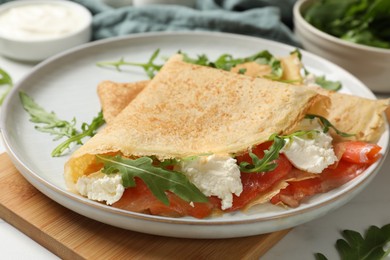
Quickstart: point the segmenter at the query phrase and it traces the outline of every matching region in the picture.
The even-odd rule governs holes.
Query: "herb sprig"
[[[324,76],[316,76],[315,79],[315,83],[325,89],[332,91],[337,91],[341,89],[342,87],[342,83],[339,81],[334,81],[326,79],[327,78],[323,75]]]
[[[64,138],[68,138],[54,149],[51,154],[54,157],[61,156],[73,143],[82,144],[82,139],[85,137],[94,135],[99,127],[105,123],[102,112],[99,112],[98,116],[94,118],[91,124],[83,123],[81,127],[81,131],[77,130],[76,125],[76,119],[74,118],[70,121],[59,119],[54,112],[48,112],[34,101],[33,99],[24,92],[20,91],[19,96],[23,107],[30,116],[30,121],[36,124],[35,127],[36,130],[54,135],[54,141]]]
[[[108,174],[120,173],[121,174],[124,187],[132,187],[136,186],[134,178],[136,177],[141,178],[153,194],[158,199],[166,205],[169,205],[169,200],[165,192],[169,190],[187,202],[208,202],[207,198],[195,185],[190,182],[184,174],[174,171],[169,170],[153,165],[153,159],[149,157],[141,157],[137,159],[130,159],[119,156],[108,156],[96,155],[97,159],[104,164],[103,173]]]
[[[370,226],[363,237],[360,233],[352,230],[346,230],[342,231],[342,235],[345,239],[338,239],[336,243],[336,247],[339,253],[341,260],[363,260],[367,259],[374,260],[378,260],[385,259],[390,253],[390,248],[385,249],[386,245],[390,242],[390,223],[380,228],[376,226]],[[314,257],[318,260],[327,260],[327,258],[324,254],[316,253]]]
[[[82,144],[82,139],[86,137],[91,137],[95,135],[100,126],[102,126],[105,122],[102,111],[99,111],[98,115],[97,116],[93,118],[92,123],[88,124],[84,122],[81,126],[81,132],[78,131],[72,136],[60,144],[52,151],[51,156],[56,157],[60,156],[68,149],[70,149],[71,144],[74,143],[78,144]]]
[[[190,57],[189,55],[183,52],[179,51],[179,53],[183,55],[183,60],[186,62],[203,66],[206,66],[224,70],[229,71],[234,67],[240,64],[250,62],[257,62],[260,64],[266,64],[270,66],[272,70],[271,74],[266,76],[268,78],[274,80],[278,80],[282,77],[283,71],[280,61],[276,58],[268,51],[264,50],[250,56],[242,58],[235,58],[229,54],[223,54],[218,57],[215,61],[211,61],[205,54],[199,55],[195,58]],[[131,62],[125,61],[123,57],[117,61],[108,61],[98,62],[97,65],[101,67],[113,67],[120,71],[122,66],[131,66],[140,67],[144,69],[149,78],[153,78],[158,72],[162,68],[163,64],[156,64],[155,61],[158,56],[160,52],[160,48],[153,52],[153,53],[149,59],[146,63],[141,63]],[[239,73],[243,74],[245,73],[242,69]]]
[[[141,63],[131,62],[125,61],[123,57],[119,59],[121,60],[115,61],[107,61],[99,62],[98,61],[97,66],[104,67],[113,67],[120,71],[122,66],[132,66],[139,67],[143,68],[145,72],[148,76],[149,78],[153,78],[157,72],[161,69],[163,65],[161,64],[156,64],[154,63],[159,54],[160,50],[160,49],[155,50],[149,59],[146,63]]]
[[[274,56],[267,50],[264,50],[243,58],[235,58],[230,54],[222,54],[214,61],[210,60],[208,56],[204,54],[197,55],[195,58],[191,57],[186,53],[179,51],[179,53],[183,55],[183,61],[201,66],[205,66],[229,71],[237,65],[250,62],[254,62],[265,65],[269,65],[271,68],[271,73],[263,77],[276,81],[280,81],[288,83],[293,83],[290,81],[282,80],[283,72],[283,68],[279,59]],[[160,53],[160,49],[156,49],[146,63],[124,61],[126,60],[122,57],[117,61],[106,61],[98,62],[96,66],[105,67],[113,67],[119,71],[121,71],[121,66],[134,66],[143,68],[149,78],[151,79],[159,72],[163,65],[163,64],[154,63]],[[316,77],[316,84],[326,89],[336,91],[341,88],[341,83],[338,81],[331,81],[326,79],[325,76]],[[301,52],[297,49],[289,53],[292,54],[296,53],[301,61],[302,56]],[[245,74],[247,69],[242,68],[238,70],[238,74]],[[306,75],[310,73],[305,68],[304,70]]]
[[[224,70],[229,71],[236,66],[240,64],[251,62],[256,62],[260,64],[270,65],[272,71],[270,75],[266,75],[265,77],[273,80],[278,80],[282,77],[283,71],[280,61],[276,58],[267,50],[264,50],[252,55],[242,58],[235,58],[230,54],[223,54],[214,61],[209,60],[209,59],[205,54],[200,55],[196,58],[191,58],[187,53],[181,53],[183,56],[183,60],[186,62],[199,65],[211,67]],[[239,73],[243,74],[245,73],[242,69]]]
[[[336,128],[330,121],[320,115],[308,114],[304,117],[307,119],[315,119],[315,118],[319,119],[320,122],[323,127],[323,132],[326,133],[328,132],[331,127],[336,133],[342,137],[350,137],[355,136],[355,134],[347,133],[341,131]]]
[[[55,136],[54,141],[58,140],[64,137],[70,138],[76,134],[77,130],[75,126],[77,121],[74,118],[70,121],[60,120],[54,112],[48,112],[34,101],[33,99],[24,92],[20,90],[19,97],[24,108],[30,116],[30,121],[36,124],[35,129],[39,131],[49,133]]]
[[[251,173],[266,172],[274,170],[277,166],[275,160],[279,158],[279,154],[285,145],[286,144],[286,140],[290,140],[294,137],[304,136],[308,136],[308,138],[314,138],[314,135],[319,132],[316,130],[310,130],[306,131],[302,130],[300,130],[288,135],[280,135],[274,134],[269,137],[269,141],[273,141],[269,149],[264,151],[264,155],[262,159],[258,158],[258,156],[250,151],[249,150],[249,155],[252,159],[252,163],[246,162],[241,162],[239,166],[241,172]]]
[[[273,142],[269,149],[264,151],[264,157],[261,159],[255,154],[249,151],[249,155],[252,159],[252,163],[246,162],[241,162],[239,166],[241,172],[252,173],[272,171],[277,167],[277,163],[275,161],[279,156],[280,151],[284,146],[286,142],[282,137],[275,135],[272,138]]]
[[[0,86],[5,86],[5,88],[1,95],[0,96],[0,106],[1,106],[5,99],[5,98],[12,88],[13,86],[13,82],[11,76],[4,70],[0,68]]]
[[[337,91],[341,89],[342,87],[342,83],[339,81],[334,81],[326,79],[326,78],[324,75],[320,76],[315,75],[315,83],[321,87],[328,90],[333,91]],[[302,61],[302,55],[299,49],[295,49],[294,51],[290,52],[290,55],[296,54],[299,60]],[[305,67],[303,63],[301,62],[303,68],[303,72],[305,76],[309,75],[310,73]]]

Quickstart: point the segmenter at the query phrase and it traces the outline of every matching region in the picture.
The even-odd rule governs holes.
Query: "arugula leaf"
[[[241,58],[235,58],[230,54],[221,54],[215,61],[211,61],[206,54],[197,55],[194,59],[187,54],[181,51],[177,52],[183,56],[183,61],[188,63],[220,69],[228,71],[240,64],[251,62],[255,62],[259,64],[268,65],[271,67],[271,72],[269,75],[265,75],[264,77],[275,81],[279,81],[287,83],[297,82],[294,80],[290,81],[282,80],[283,72],[283,68],[280,61],[267,50],[264,50],[249,56]],[[146,63],[142,63],[126,62],[123,57],[119,61],[107,62],[98,62],[97,65],[103,67],[115,67],[119,72],[122,65],[142,67],[145,71],[149,78],[153,78],[158,73],[164,64],[155,64],[154,62],[160,51],[158,48],[152,55]],[[341,82],[326,80],[324,75],[321,77],[316,77],[316,83],[325,89],[337,91],[341,88]],[[296,53],[301,61],[302,55],[301,53],[297,48],[289,54]],[[238,72],[238,74],[245,74],[247,69],[241,68]],[[305,68],[304,71],[307,75],[309,73]]]
[[[341,89],[342,85],[340,81],[334,81],[328,80],[324,77],[326,76],[316,76],[315,81],[315,83],[322,87],[322,88],[333,91],[337,91]]]
[[[319,76],[315,75],[315,83],[321,87],[325,89],[333,91],[337,91],[341,89],[342,87],[342,85],[340,81],[333,81],[326,79],[327,78],[323,75],[324,76]],[[290,53],[290,55],[295,54],[298,56],[299,60],[302,60],[302,55],[299,49],[296,49]],[[309,75],[310,73],[305,67],[303,63],[301,63],[302,65],[303,71],[305,76]]]
[[[40,106],[30,97],[24,92],[20,90],[19,96],[24,109],[27,111],[30,116],[30,121],[37,124],[41,124],[44,126],[35,126],[35,129],[39,131],[49,133],[55,136],[54,141],[58,140],[64,137],[69,137],[69,138],[73,136],[77,133],[77,129],[75,128],[76,120],[74,119],[70,122],[63,120],[59,119],[54,112],[48,112]]]
[[[290,55],[296,54],[299,60],[301,61],[302,59],[302,54],[299,49],[295,49],[294,51],[290,52]]]
[[[318,118],[319,119],[321,124],[323,127],[323,132],[326,133],[328,132],[331,127],[338,135],[339,135],[343,137],[350,137],[355,136],[355,134],[351,134],[343,132],[339,130],[334,126],[325,118],[319,115],[309,114],[308,113],[305,117],[305,118],[310,119]]]
[[[230,71],[234,67],[240,64],[251,62],[256,62],[260,64],[265,64],[270,66],[272,70],[271,74],[266,76],[271,79],[277,80],[281,78],[283,71],[279,60],[274,57],[269,51],[265,50],[243,58],[235,58],[229,54],[223,54],[216,59],[216,61],[205,64],[205,66],[213,67],[219,69]],[[188,59],[187,55],[187,59],[183,59],[188,62],[195,59]],[[196,64],[201,65],[196,60]],[[202,55],[201,57],[206,56]]]
[[[251,164],[247,162],[241,162],[239,166],[240,167],[240,171],[249,173],[260,172],[272,171],[273,170],[277,167],[277,164],[273,161],[275,160],[279,157],[279,153],[282,148],[283,148],[285,144],[285,140],[282,138],[278,136],[274,136],[273,139],[273,143],[269,149],[264,151],[264,158],[260,159],[253,153],[249,150],[249,156],[250,156],[252,160],[252,164]]]
[[[269,149],[264,151],[264,157],[261,159],[258,158],[256,154],[252,153],[252,151],[249,151],[249,155],[252,160],[252,164],[248,162],[241,162],[239,166],[241,172],[251,173],[272,171],[278,166],[274,161],[278,159],[280,151],[282,150],[286,143],[286,140],[290,139],[290,140],[294,137],[304,136],[308,136],[310,138],[314,138],[314,135],[319,132],[316,130],[310,130],[306,131],[302,130],[299,130],[291,134],[280,136],[276,134],[270,136],[269,140],[273,142]]]
[[[83,123],[81,127],[81,131],[78,131],[75,126],[76,124],[76,120],[74,117],[70,122],[65,120],[59,119],[54,112],[48,112],[43,108],[37,104],[34,100],[25,93],[20,90],[19,95],[23,107],[30,116],[30,121],[34,123],[40,125],[35,125],[35,129],[41,132],[48,133],[55,136],[54,141],[56,141],[64,137],[69,138],[63,142],[54,149],[51,154],[54,158],[62,155],[66,149],[68,149],[72,143],[81,144],[84,137],[96,135],[95,134],[98,128],[105,123],[102,112],[100,111],[97,117],[94,118],[91,124]]]
[[[262,64],[266,64],[270,65],[272,69],[272,73],[266,77],[273,80],[279,80],[283,74],[283,70],[281,66],[280,61],[274,57],[271,53],[265,50],[250,56],[242,58],[235,58],[229,54],[223,54],[218,57],[215,61],[211,61],[205,54],[199,55],[195,58],[192,58],[187,54],[181,51],[177,52],[183,55],[183,60],[186,62],[203,66],[206,66],[224,70],[229,71],[234,67],[240,64],[253,61]],[[142,63],[128,62],[122,58],[117,61],[108,61],[98,62],[97,65],[101,67],[113,67],[120,71],[121,66],[131,66],[142,67],[145,71],[149,78],[153,78],[160,69],[162,68],[163,64],[155,64],[154,62],[158,55],[159,55],[160,49],[157,49],[152,55],[146,63]],[[243,69],[239,72],[243,75]]]
[[[245,74],[247,70],[246,68],[241,68],[240,70],[239,68],[238,74]]]
[[[256,62],[260,64],[269,65],[271,68],[271,74],[263,76],[266,78],[276,81],[281,81],[287,83],[292,83],[296,81],[289,81],[281,80],[283,73],[283,69],[280,60],[275,57],[268,50],[264,50],[250,56],[242,58],[238,58],[234,59],[231,54],[223,54],[214,62],[209,61],[206,55],[202,55],[198,56],[198,59],[194,59],[183,53],[184,61],[195,64],[200,65],[212,67],[229,71],[230,70],[237,65],[249,62]],[[328,80],[323,76],[316,76],[316,83],[320,86],[325,89],[336,91],[342,88],[341,82]],[[302,55],[298,48],[293,51],[289,54],[296,54],[301,61]],[[239,74],[245,74],[245,70],[239,70]],[[304,69],[305,73],[310,73],[305,69]]]
[[[185,62],[202,66],[216,67],[215,66],[209,59],[208,56],[204,54],[198,55],[197,54],[197,58],[192,58],[187,55],[189,54],[184,53],[181,51],[177,52],[183,56],[183,61],[185,61]]]
[[[0,96],[0,107],[4,101],[5,98],[9,92],[12,88],[13,87],[13,83],[12,79],[8,73],[2,69],[0,67],[0,86],[5,85],[6,87],[5,89]]]
[[[268,65],[270,65],[272,70],[272,73],[269,75],[265,75],[264,77],[269,79],[277,81],[280,80],[283,74],[283,68],[282,68],[280,60],[276,59],[277,58],[273,58],[269,61]]]
[[[81,128],[81,132],[78,132],[60,144],[52,151],[51,156],[56,157],[60,156],[64,153],[66,149],[70,149],[70,145],[73,143],[80,144],[82,144],[82,139],[85,137],[91,137],[95,135],[100,126],[102,126],[105,122],[102,111],[101,110],[95,118],[94,117],[90,124],[84,123],[82,124]]]
[[[380,228],[376,226],[370,226],[366,232],[364,237],[359,233],[355,231],[350,230],[346,230],[342,231],[343,239],[338,239],[336,243],[336,247],[342,260],[363,260],[367,259],[374,260],[378,260],[386,258],[390,253],[390,249],[383,250],[384,248],[390,241],[390,223]],[[321,259],[327,260],[326,256],[320,253],[315,254],[316,259]]]
[[[243,58],[235,58],[230,54],[223,54],[218,57],[214,62],[210,61],[208,57],[203,54],[198,56],[198,58],[193,58],[189,57],[187,53],[180,52],[183,56],[183,60],[186,62],[199,65],[211,67],[224,70],[229,71],[237,65],[249,62],[256,62],[260,64],[265,64],[270,66],[272,70],[271,74],[264,77],[274,80],[278,80],[282,77],[283,71],[280,61],[273,56],[269,51],[265,50]],[[239,70],[239,74],[244,74],[246,71],[242,69]]]
[[[143,157],[136,159],[130,159],[119,156],[106,156],[96,155],[97,159],[105,165],[102,172],[108,174],[121,173],[124,187],[135,187],[135,182],[134,178],[137,177],[141,178],[155,196],[166,205],[169,205],[169,200],[165,192],[166,191],[171,191],[184,200],[188,202],[207,202],[208,200],[206,196],[193,184],[189,181],[185,175],[179,172],[167,170],[163,168],[157,167],[152,165],[153,159],[147,157]]]
[[[110,62],[109,61],[105,62],[98,62],[97,65],[103,67],[109,67],[113,66],[114,67],[119,71],[120,71],[121,66],[127,65],[128,66],[134,66],[143,68],[146,73],[150,79],[154,77],[157,72],[161,69],[163,65],[155,64],[154,62],[157,57],[158,57],[160,50],[161,49],[157,49],[152,55],[146,63],[141,63],[129,62],[125,61],[123,57],[118,61]]]

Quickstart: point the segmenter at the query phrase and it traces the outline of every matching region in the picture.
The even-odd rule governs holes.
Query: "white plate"
[[[383,159],[373,165],[361,175],[347,184],[330,192],[313,197],[309,201],[294,209],[287,209],[268,204],[255,207],[248,212],[236,212],[219,217],[200,220],[188,217],[184,218],[173,218],[145,215],[117,209],[94,202],[67,191],[63,178],[63,166],[68,157],[53,158],[49,155],[58,142],[53,142],[51,136],[34,130],[34,125],[29,121],[29,117],[23,109],[18,96],[19,91],[25,91],[39,104],[47,110],[54,111],[61,118],[69,120],[76,116],[78,122],[90,122],[100,109],[96,88],[98,83],[103,80],[110,80],[122,82],[146,79],[145,73],[140,68],[129,68],[124,72],[96,67],[96,61],[116,60],[122,57],[132,61],[145,62],[156,49],[160,48],[162,56],[169,56],[181,50],[192,55],[205,53],[213,59],[226,52],[238,57],[247,56],[262,50],[268,50],[276,56],[287,56],[295,47],[257,38],[229,34],[197,32],[189,33],[162,33],[142,34],[126,37],[95,42],[59,55],[40,64],[15,87],[4,104],[0,124],[7,150],[15,165],[28,181],[47,196],[68,208],[90,218],[109,224],[131,230],[158,235],[191,238],[225,238],[255,235],[293,227],[323,215],[347,202],[366,186],[378,171]],[[303,61],[307,68],[315,73],[324,74],[329,78],[342,81],[344,87],[342,91],[365,97],[375,98],[370,90],[354,77],[339,67],[314,55],[303,51]],[[388,145],[388,128],[378,143],[386,153]]]

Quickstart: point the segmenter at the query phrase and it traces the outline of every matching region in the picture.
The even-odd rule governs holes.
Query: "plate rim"
[[[179,36],[194,35],[210,37],[224,37],[261,42],[263,41],[283,48],[296,48],[286,44],[266,39],[250,36],[229,33],[213,32],[154,32],[152,33],[144,33],[122,36],[100,40],[82,45],[56,55],[42,62],[36,66],[16,84],[6,99],[3,105],[0,116],[0,128],[7,153],[15,164],[19,164],[27,173],[19,169],[25,178],[25,174],[29,174],[29,176],[40,182],[52,191],[83,204],[114,214],[118,214],[128,217],[151,221],[174,224],[197,225],[237,225],[263,222],[297,215],[331,204],[336,201],[346,193],[356,190],[370,181],[375,176],[369,177],[375,175],[380,170],[389,149],[388,125],[386,124],[385,136],[386,148],[383,153],[383,157],[377,162],[369,167],[366,171],[371,169],[371,173],[356,185],[348,188],[345,192],[336,196],[331,200],[327,200],[300,210],[289,212],[284,212],[277,215],[263,218],[255,218],[240,220],[219,220],[215,221],[213,218],[203,219],[197,219],[193,218],[189,219],[164,217],[144,214],[124,210],[111,207],[92,201],[70,192],[66,192],[60,189],[53,184],[45,180],[29,168],[12,148],[10,143],[10,139],[6,130],[5,122],[7,117],[6,114],[10,106],[11,101],[26,80],[46,66],[59,59],[75,52],[82,51],[85,49],[100,45],[106,45],[113,42],[124,41],[129,41],[133,39],[164,36],[172,37],[173,36]],[[300,50],[304,57],[308,56],[318,61],[330,64],[334,67],[340,69],[340,73],[346,74],[358,82],[365,88],[366,92],[370,94],[370,98],[376,99],[375,95],[361,81],[341,67],[314,54],[308,52],[304,50]],[[40,189],[41,192],[45,193]]]

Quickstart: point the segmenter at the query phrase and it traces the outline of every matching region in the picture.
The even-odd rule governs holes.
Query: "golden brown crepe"
[[[343,132],[355,134],[355,136],[343,138],[338,135],[332,135],[338,140],[356,140],[374,143],[378,141],[384,130],[387,121],[383,113],[389,105],[389,99],[378,100],[374,100],[327,90],[320,88],[315,88],[316,91],[322,95],[328,96],[331,100],[331,105],[328,111],[327,119],[338,129]],[[134,96],[134,89],[140,89],[145,87],[149,81],[144,81],[132,83],[124,84],[109,82],[101,83],[110,94],[104,96],[99,94],[105,119],[109,123],[130,101]],[[118,88],[114,87],[117,84],[121,86]],[[296,74],[291,74],[295,77]]]
[[[384,131],[387,120],[383,113],[389,105],[389,99],[378,100],[374,100],[326,90],[321,88],[317,88],[318,93],[328,96],[331,100],[331,105],[327,119],[341,131],[355,134],[354,136],[346,138],[349,140],[356,140],[368,142],[377,142]],[[346,139],[336,135],[333,137],[339,140]]]
[[[208,67],[185,63],[180,55],[176,55],[166,62],[162,69],[154,78],[115,119],[74,153],[65,166],[65,175],[67,182],[70,187],[76,182],[79,177],[97,171],[101,165],[96,161],[95,154],[119,153],[127,157],[150,156],[155,156],[160,159],[179,158],[206,153],[229,154],[234,154],[246,151],[250,147],[266,141],[273,133],[284,134],[292,130],[299,121],[308,113],[321,114],[325,116],[329,101],[327,97],[320,95],[314,90],[305,86],[299,87],[292,87],[288,84],[257,78],[250,77]]]
[[[141,92],[149,81],[142,81],[131,83],[117,83],[110,81],[102,81],[98,86],[98,94],[103,112],[105,121],[110,124],[114,118]]]

